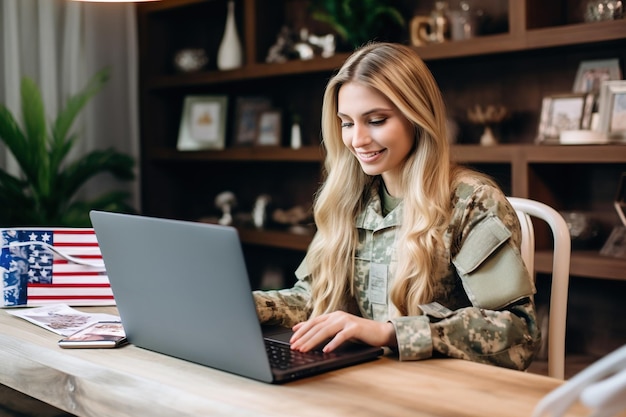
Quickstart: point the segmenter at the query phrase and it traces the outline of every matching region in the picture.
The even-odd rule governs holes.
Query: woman
[[[321,344],[328,353],[347,340],[356,340],[375,346],[387,346],[397,351],[401,361],[430,358],[434,353],[517,369],[527,369],[540,339],[533,300],[534,286],[520,256],[520,231],[516,215],[503,194],[492,181],[475,172],[451,165],[446,132],[446,114],[441,94],[430,72],[413,49],[399,44],[374,43],[357,50],[329,82],[324,97],[322,115],[322,133],[327,154],[325,162],[326,178],[313,203],[317,231],[304,260],[296,272],[298,282],[290,289],[254,293],[260,322],[293,326],[292,350],[308,351]]]

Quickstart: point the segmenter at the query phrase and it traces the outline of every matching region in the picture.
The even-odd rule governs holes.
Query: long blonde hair
[[[372,43],[361,48],[349,57],[335,76],[329,82],[324,93],[322,115],[322,135],[327,154],[324,165],[325,180],[315,197],[314,210],[317,232],[307,254],[307,265],[312,278],[312,316],[344,308],[342,304],[348,296],[354,296],[354,256],[358,241],[355,219],[366,203],[376,177],[365,175],[356,159],[342,142],[340,122],[338,118],[338,91],[345,83],[354,82],[373,88],[388,98],[415,127],[416,132],[414,150],[403,165],[400,185],[404,201],[402,225],[399,232],[397,244],[398,262],[390,298],[401,315],[419,314],[418,304],[429,302],[433,295],[433,287],[440,270],[438,251],[443,249],[443,234],[448,223],[451,210],[451,179],[454,175],[449,159],[449,148],[446,133],[446,113],[441,93],[431,73],[413,49],[404,45],[387,43]]]

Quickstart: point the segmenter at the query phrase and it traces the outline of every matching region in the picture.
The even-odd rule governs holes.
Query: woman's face
[[[372,176],[381,174],[388,192],[393,196],[399,197],[398,179],[402,165],[413,148],[415,137],[413,125],[386,97],[373,88],[350,82],[340,87],[338,94],[338,116],[341,120],[342,138],[345,145],[356,157],[365,173]]]

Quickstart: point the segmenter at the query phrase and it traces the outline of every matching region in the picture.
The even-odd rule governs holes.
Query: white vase
[[[290,142],[291,148],[296,149],[297,149],[301,148],[302,144],[301,137],[301,131],[299,123],[293,123],[293,124],[291,128],[291,135]]]
[[[224,34],[219,47],[217,57],[217,67],[221,70],[228,70],[241,67],[242,63],[242,46],[237,31],[235,20],[234,0],[229,0]]]

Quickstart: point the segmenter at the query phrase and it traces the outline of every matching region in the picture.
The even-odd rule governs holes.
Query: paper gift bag
[[[0,306],[4,307],[15,306],[36,306],[61,303],[76,306],[91,306],[114,305],[115,303],[94,231],[90,228],[14,228],[1,230],[2,250],[0,256],[0,289],[1,293]]]

